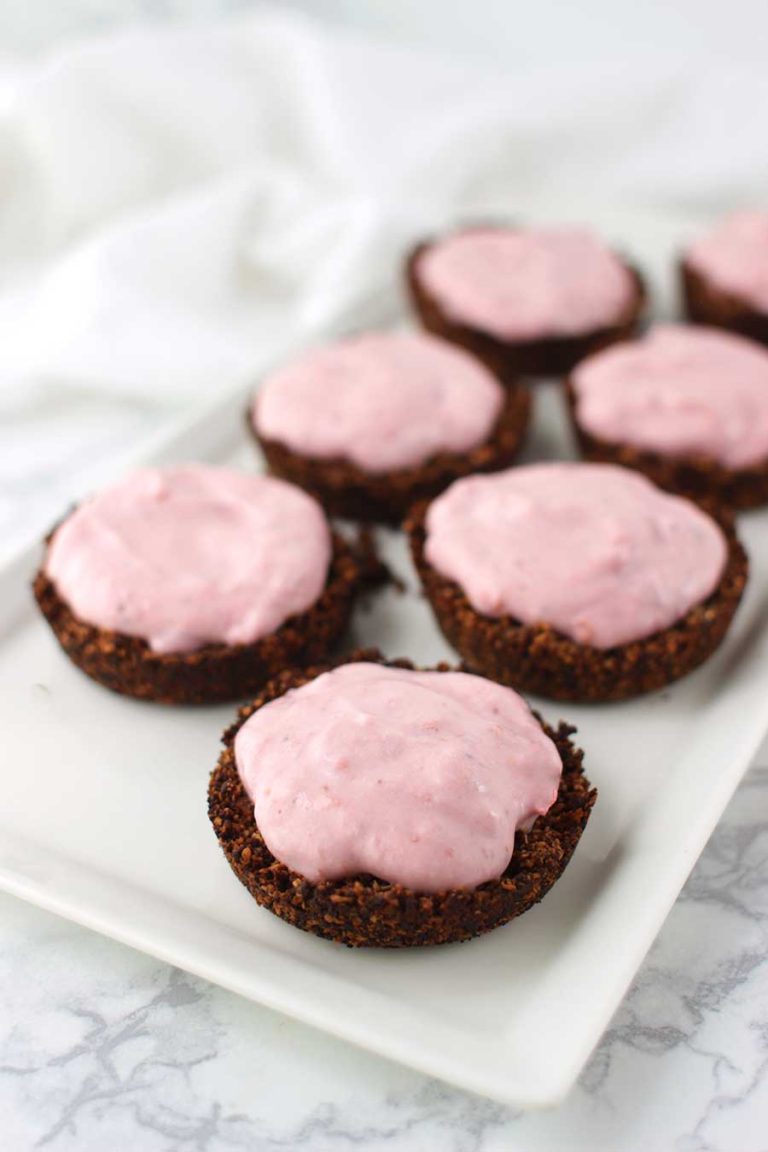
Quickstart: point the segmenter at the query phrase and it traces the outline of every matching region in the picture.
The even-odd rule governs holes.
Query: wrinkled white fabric
[[[76,44],[33,62],[18,62],[0,74],[0,528],[9,521],[23,480],[24,494],[50,492],[52,444],[69,477],[83,477],[114,444],[191,401],[251,380],[289,336],[298,343],[357,301],[395,286],[402,249],[426,229],[480,214],[535,215],[545,209],[567,221],[582,220],[595,201],[711,214],[768,199],[768,79],[758,73],[643,71],[635,75],[615,65],[498,75],[324,29],[295,15],[268,8],[243,18],[186,27],[147,26]],[[53,434],[63,424],[71,428],[70,451]]]

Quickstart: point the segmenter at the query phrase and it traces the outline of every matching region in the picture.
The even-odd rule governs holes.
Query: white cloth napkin
[[[0,533],[8,541],[23,521],[47,513],[62,491],[91,481],[117,446],[186,403],[253,378],[289,333],[298,341],[357,300],[395,284],[401,252],[414,236],[453,219],[488,214],[588,218],[596,201],[710,214],[741,204],[768,203],[768,78],[727,71],[694,76],[677,70],[633,75],[618,66],[496,75],[321,28],[299,17],[268,8],[242,19],[176,28],[148,26],[71,46],[40,61],[21,63],[0,73]]]

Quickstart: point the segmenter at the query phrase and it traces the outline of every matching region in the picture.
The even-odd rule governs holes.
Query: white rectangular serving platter
[[[31,548],[0,572],[0,730],[3,734],[0,887],[280,1011],[467,1089],[522,1107],[550,1106],[565,1096],[607,1024],[768,727],[768,512],[740,518],[752,565],[749,590],[727,642],[705,668],[666,691],[627,704],[585,707],[533,701],[547,718],[574,721],[599,798],[589,826],[565,875],[540,906],[506,927],[467,945],[397,952],[353,951],[304,935],[257,907],[230,871],[206,819],[206,785],[234,707],[179,709],[128,701],[99,688],[70,666],[35,611],[27,586],[39,559],[39,547]],[[381,533],[385,557],[407,582],[407,592],[385,591],[356,613],[350,644],[377,644],[390,656],[406,655],[423,664],[453,657],[418,593],[404,546],[395,533]],[[211,403],[141,458],[161,462],[195,459],[259,466],[243,429],[243,394]],[[542,384],[536,396],[536,422],[529,459],[571,454],[555,387]],[[645,267],[661,267],[681,233],[676,228],[647,225],[623,234]]]

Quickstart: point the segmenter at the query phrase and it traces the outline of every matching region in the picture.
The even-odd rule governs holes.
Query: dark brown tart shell
[[[525,693],[561,701],[582,702],[618,701],[657,690],[684,676],[703,663],[720,646],[744,592],[748,571],[747,555],[736,536],[732,518],[726,510],[716,509],[713,513],[728,539],[728,556],[723,576],[714,592],[673,625],[646,638],[609,649],[600,649],[579,643],[544,624],[526,625],[511,616],[492,618],[477,613],[458,584],[440,574],[424,557],[426,503],[414,508],[406,522],[413,559],[425,591],[442,632],[469,668]]]
[[[646,304],[646,291],[644,281],[639,272],[629,264],[625,265],[633,279],[635,290],[631,304],[614,324],[579,336],[557,337],[523,342],[507,341],[476,328],[464,324],[449,317],[421,283],[418,273],[418,259],[430,246],[431,241],[425,241],[414,248],[408,256],[405,274],[410,299],[423,327],[430,332],[464,348],[482,361],[504,380],[518,376],[564,376],[579,360],[608,345],[631,336],[639,323]]]
[[[373,474],[348,460],[312,458],[300,455],[281,443],[261,437],[254,427],[249,409],[247,416],[249,429],[261,447],[272,474],[299,485],[318,500],[330,516],[362,521],[374,521],[398,525],[415,501],[434,497],[456,479],[475,472],[495,471],[510,466],[522,445],[529,422],[531,404],[530,393],[521,383],[506,386],[503,406],[488,441],[465,453],[441,453],[417,466]]]
[[[364,874],[343,880],[312,883],[276,859],[267,848],[255,822],[253,808],[238,775],[232,746],[239,727],[260,707],[327,670],[328,666],[303,670],[289,669],[268,684],[251,704],[242,709],[235,724],[224,735],[224,749],[209,782],[208,816],[232,870],[258,903],[292,925],[326,939],[354,947],[371,946],[393,948],[465,941],[505,924],[539,902],[563,872],[586,825],[596,794],[583,773],[582,754],[568,738],[576,730],[562,722],[554,731],[541,722],[543,730],[555,742],[564,765],[557,800],[545,815],[537,819],[529,833],[517,833],[514,854],[502,877],[473,889],[423,893]],[[355,652],[345,662],[383,660],[376,650]],[[395,666],[412,668],[410,661],[392,661]],[[450,671],[445,664],[437,670]]]
[[[720,287],[682,258],[679,265],[679,273],[686,316],[692,322],[724,328],[752,339],[764,345],[768,345],[768,313],[761,311],[742,298]]]
[[[744,510],[768,504],[768,457],[764,462],[739,469],[729,469],[706,455],[679,456],[663,455],[625,443],[612,443],[599,439],[584,429],[578,422],[576,394],[570,379],[566,383],[566,392],[572,425],[581,453],[585,459],[596,462],[617,464],[643,473],[661,488],[686,496],[698,502],[719,502],[735,510]]]
[[[145,640],[96,627],[76,617],[41,567],[32,585],[36,601],[63,649],[76,666],[101,685],[124,695],[165,704],[206,704],[249,698],[288,664],[308,664],[327,658],[346,627],[357,592],[370,581],[369,561],[334,533],[332,559],[325,588],[318,600],[307,610],[286,620],[274,633],[253,643],[240,645],[210,644],[193,652],[159,654],[152,651]]]

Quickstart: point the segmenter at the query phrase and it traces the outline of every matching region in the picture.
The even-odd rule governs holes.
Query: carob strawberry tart
[[[768,212],[744,211],[730,215],[718,223],[714,229],[699,238],[684,252],[680,262],[680,272],[687,315],[692,321],[714,325],[734,331],[768,345]]]
[[[466,348],[499,373],[541,376],[564,374],[589,352],[633,333],[646,301],[642,277],[586,229],[473,227],[422,243],[411,253],[407,265],[407,281],[412,301],[423,325],[432,332]]]
[[[248,420],[273,473],[304,487],[334,516],[399,523],[414,500],[433,496],[461,475],[505,467],[511,463],[523,440],[529,417],[530,396],[522,384],[511,382],[505,388],[488,368],[462,350],[426,334],[404,332],[371,332],[314,349],[267,378],[257,393]]]
[[[33,586],[38,604],[65,652],[78,667],[106,687],[130,696],[167,703],[205,703],[248,697],[285,666],[325,659],[345,628],[356,592],[365,578],[365,567],[346,543],[332,534],[321,507],[303,491],[280,480],[201,465],[140,469],[77,507],[48,537],[44,560]]]
[[[447,668],[419,671],[406,661],[384,662],[377,651],[362,651],[338,666],[286,671],[268,684],[224,735],[224,750],[209,785],[209,816],[229,864],[257,902],[296,927],[350,946],[404,947],[466,940],[504,924],[539,901],[564,870],[587,822],[596,795],[582,772],[582,753],[570,742],[571,727],[548,728],[515,692],[483,678]]]
[[[693,502],[660,490],[641,474],[610,464],[560,463],[527,466],[485,477],[471,477],[458,481],[432,503],[415,507],[406,524],[416,567],[441,629],[470,668],[524,691],[561,700],[584,701],[618,700],[659,688],[692,671],[712,654],[723,639],[740,600],[747,577],[747,560],[727,512],[718,512],[719,523]]]
[[[658,325],[640,339],[612,346],[584,360],[573,372],[567,385],[572,417],[583,454],[590,460],[613,462],[640,470],[662,487],[698,498],[720,499],[734,508],[748,508],[768,502],[768,349],[730,332],[695,325]]]

